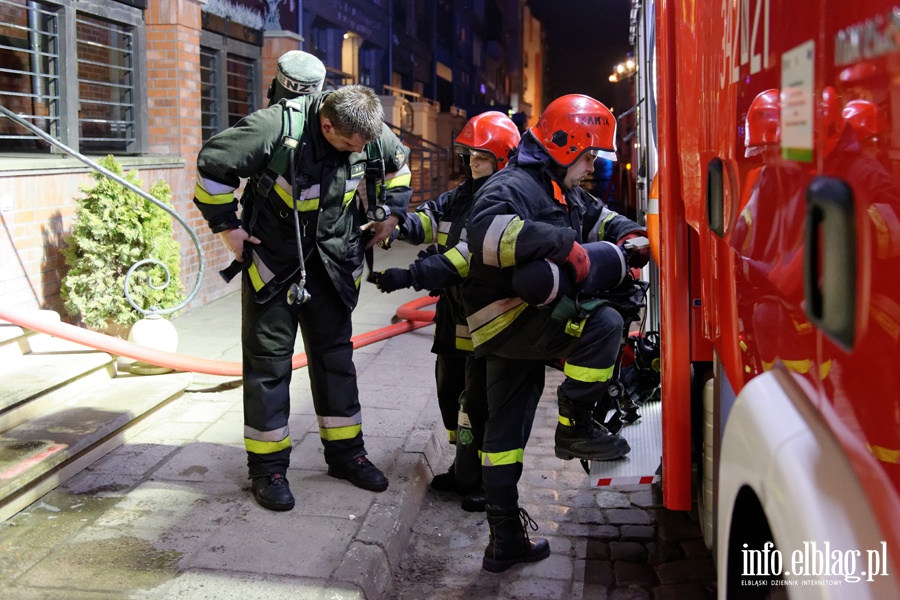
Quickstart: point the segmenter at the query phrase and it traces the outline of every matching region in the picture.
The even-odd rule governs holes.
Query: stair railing
[[[175,307],[164,309],[155,306],[146,309],[136,304],[129,293],[129,286],[130,280],[136,269],[148,264],[154,264],[162,267],[166,274],[165,282],[158,286],[154,285],[148,276],[147,284],[154,289],[158,290],[166,288],[171,279],[171,275],[166,265],[157,259],[144,259],[134,264],[126,274],[124,286],[125,297],[134,309],[145,316],[153,314],[158,315],[165,315],[179,311],[192,301],[199,291],[203,279],[205,268],[205,255],[198,237],[195,232],[184,219],[171,208],[135,185],[89,159],[77,151],[68,147],[19,115],[0,105],[1,113],[32,132],[45,141],[55,146],[95,170],[130,190],[170,214],[187,232],[195,246],[198,254],[199,264],[197,280],[193,288],[185,299]]]

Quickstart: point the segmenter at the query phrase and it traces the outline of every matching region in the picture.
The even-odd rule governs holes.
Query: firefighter
[[[602,306],[590,315],[575,315],[569,320],[555,319],[551,310],[528,304],[516,293],[513,282],[516,266],[547,259],[570,270],[577,285],[588,277],[592,264],[581,242],[608,241],[619,244],[645,233],[639,225],[613,212],[580,187],[581,180],[593,171],[596,156],[615,161],[616,121],[609,109],[597,100],[583,95],[567,95],[550,102],[536,125],[526,132],[510,165],[489,179],[478,192],[467,230],[471,260],[463,292],[475,354],[486,358],[489,414],[482,449],[482,473],[490,538],[482,563],[483,569],[498,573],[517,563],[538,561],[549,556],[549,543],[543,539],[530,540],[526,529],[538,527],[518,504],[517,483],[522,472],[524,448],[544,385],[545,361],[565,356],[565,379],[558,389],[559,417],[555,440],[557,457],[601,460],[622,457],[630,450],[628,443],[591,419],[595,404],[608,387],[623,331],[623,319],[612,307]],[[629,266],[642,267],[650,257],[648,247],[629,253]]]
[[[351,338],[351,312],[357,303],[365,252],[391,235],[411,197],[408,151],[383,122],[383,109],[377,96],[368,87],[353,85],[335,90],[288,98],[253,113],[211,139],[201,148],[197,161],[198,177],[194,201],[213,232],[218,234],[242,267],[242,322],[244,433],[252,495],[263,508],[289,511],[295,503],[286,478],[292,444],[289,430],[291,361],[299,324],[307,356],[310,385],[329,475],[371,491],[383,491],[389,486],[386,476],[366,458]],[[364,224],[365,215],[356,188],[367,178],[367,164],[383,165],[384,206],[392,213],[383,221]],[[234,191],[248,178],[241,200],[243,209],[239,220]],[[280,70],[275,97],[292,89]]]
[[[456,445],[456,459],[448,472],[434,477],[430,487],[442,491],[454,491],[464,496],[461,507],[470,511],[484,511],[484,496],[481,490],[481,467],[478,455],[487,414],[485,391],[484,358],[474,358],[461,295],[461,284],[467,274],[469,253],[466,241],[465,228],[475,193],[493,173],[504,168],[518,146],[520,134],[511,119],[496,110],[477,115],[469,120],[455,140],[456,148],[467,176],[462,184],[409,213],[400,228],[399,239],[415,244],[432,244],[408,269],[394,268],[383,271],[378,278],[378,286],[384,293],[406,288],[436,290],[440,293],[435,312],[435,333],[432,351],[436,356],[435,369],[438,403],[450,443]]]

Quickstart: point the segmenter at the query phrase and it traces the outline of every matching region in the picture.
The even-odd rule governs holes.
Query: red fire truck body
[[[742,597],[748,551],[772,542],[785,560],[777,575],[793,597],[900,598],[900,8],[885,0],[843,2],[768,0],[704,0],[654,3],[634,1],[632,13],[638,69],[637,87],[643,132],[637,138],[646,173],[659,178],[658,317],[662,335],[662,479],[667,507],[688,510],[697,484],[708,542],[715,547],[720,576],[720,598]],[[855,583],[851,574],[830,572],[842,582],[839,588],[803,584],[813,575],[803,555],[826,544],[836,559],[860,552],[855,574],[871,569]],[[866,564],[875,551],[885,564]]]

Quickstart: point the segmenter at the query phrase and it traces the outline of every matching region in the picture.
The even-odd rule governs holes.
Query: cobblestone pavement
[[[703,541],[696,513],[673,512],[662,507],[661,487],[655,486],[623,486],[601,490],[590,487],[579,461],[561,461],[554,456],[553,441],[558,412],[554,394],[562,375],[550,371],[525,456],[525,469],[519,485],[521,505],[540,526],[530,535],[548,538],[551,548],[551,557],[537,563],[517,565],[502,574],[491,574],[481,569],[481,558],[489,535],[484,513],[463,512],[454,493],[427,492],[408,547],[393,580],[391,600],[435,599],[560,600],[704,600],[716,597],[716,575],[712,558]],[[446,452],[446,460],[452,460],[452,452]]]

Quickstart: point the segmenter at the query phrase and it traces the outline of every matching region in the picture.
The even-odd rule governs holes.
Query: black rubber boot
[[[359,456],[341,465],[329,465],[327,473],[333,477],[346,480],[360,488],[376,492],[380,492],[386,490],[389,484],[388,480],[381,471],[364,456]]]
[[[295,501],[289,487],[288,481],[283,474],[277,473],[253,478],[251,484],[251,490],[254,497],[259,504],[264,508],[275,511],[285,511],[290,510],[295,506]]]
[[[482,565],[484,570],[495,573],[502,572],[519,563],[539,561],[549,556],[550,550],[548,541],[542,538],[530,539],[527,531],[528,527],[536,531],[538,526],[530,517],[526,511],[516,506],[502,508],[487,504],[486,509],[490,533],[489,543],[485,551]]]
[[[464,511],[471,512],[484,512],[487,502],[485,493],[482,488],[464,496],[461,502],[461,506]]]
[[[630,446],[625,439],[611,432],[602,425],[593,419],[593,406],[578,406],[560,393],[558,400],[560,416],[555,435],[555,455],[564,460],[575,458],[587,460],[610,460],[623,457],[630,452]]]
[[[456,487],[455,480],[455,464],[451,464],[447,472],[440,474],[434,476],[430,484],[431,488],[438,491],[455,491]]]

